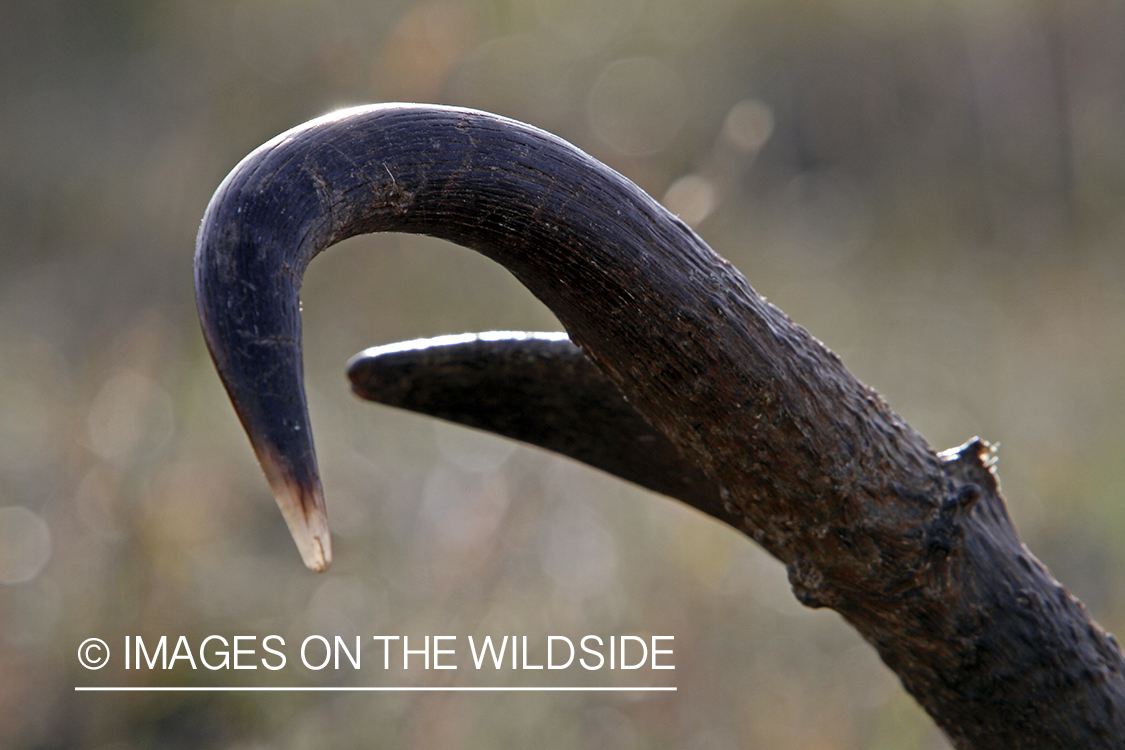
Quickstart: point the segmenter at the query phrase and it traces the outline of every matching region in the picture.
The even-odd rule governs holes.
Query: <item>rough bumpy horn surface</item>
[[[421,232],[465,245],[503,264],[556,314],[574,341],[605,377],[716,491],[719,517],[748,534],[786,564],[795,594],[807,605],[833,607],[865,637],[959,748],[1108,748],[1125,746],[1125,660],[1117,643],[1021,544],[1004,507],[987,446],[978,440],[939,455],[813,337],[768,303],[687,227],[623,177],[557,137],[501,117],[453,108],[391,105],[345,111],[295,128],[250,154],[222,183],[206,212],[196,248],[196,289],[205,340],[309,567],[326,568],[331,554],[302,382],[299,295],[302,272],[319,251],[351,235],[379,231]]]

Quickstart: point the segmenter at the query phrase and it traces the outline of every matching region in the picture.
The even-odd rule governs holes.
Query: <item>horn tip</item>
[[[305,566],[312,571],[318,573],[325,572],[330,566],[332,562],[332,555],[331,540],[325,515],[321,512],[313,523],[313,518],[304,528],[298,529],[291,525],[290,530],[298,548]]]
[[[310,482],[301,482],[284,469],[281,462],[266,452],[261,461],[276,501],[306,567],[315,572],[325,572],[332,563],[331,537],[323,494],[319,479],[314,476]]]

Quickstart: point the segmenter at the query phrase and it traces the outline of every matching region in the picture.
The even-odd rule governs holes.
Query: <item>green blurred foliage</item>
[[[42,0],[0,5],[0,681],[0,746],[20,748],[268,747],[939,748],[945,741],[869,649],[832,613],[804,610],[790,596],[782,568],[737,534],[675,504],[534,450],[353,402],[341,375],[344,359],[367,345],[471,329],[558,329],[556,320],[502,270],[466,251],[420,237],[354,238],[313,264],[304,291],[307,380],[338,553],[332,572],[317,577],[302,568],[196,331],[191,269],[194,234],[210,193],[242,155],[278,132],[336,107],[390,99],[474,106],[528,121],[567,138],[624,173],[686,219],[759,290],[822,339],[940,449],[978,435],[1002,443],[1000,473],[1016,523],[1030,546],[1112,631],[1125,627],[1125,222],[1125,8],[1112,0],[807,0],[785,3],[762,0],[432,0],[420,3],[347,0]],[[674,695],[74,694],[74,685],[240,685],[244,673],[80,669],[73,654],[81,640],[282,633],[291,642],[313,634],[675,634]],[[252,684],[373,684],[383,674],[254,673]],[[441,679],[391,671],[385,684]],[[485,679],[463,668],[453,683]]]

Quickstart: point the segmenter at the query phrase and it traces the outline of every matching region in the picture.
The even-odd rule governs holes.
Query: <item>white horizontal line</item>
[[[625,687],[595,687],[573,686],[551,687],[468,687],[446,686],[423,687],[417,686],[348,686],[336,687],[314,686],[303,687],[299,686],[261,687],[237,686],[215,686],[211,687],[193,686],[81,687],[76,685],[75,692],[673,692],[678,689],[673,686]]]

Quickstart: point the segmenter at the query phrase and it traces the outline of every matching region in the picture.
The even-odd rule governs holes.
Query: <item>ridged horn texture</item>
[[[623,396],[718,490],[721,518],[744,531],[786,564],[795,593],[805,605],[833,607],[858,629],[960,748],[1119,747],[1125,734],[1125,661],[1117,644],[1021,545],[1003,504],[986,445],[977,440],[940,456],[808,333],[768,303],[686,226],[626,179],[572,146],[535,128],[485,113],[433,106],[385,105],[344,111],[294,128],[250,154],[224,181],[207,209],[196,247],[196,289],[204,337],[308,565],[321,570],[331,558],[302,383],[298,289],[306,265],[321,249],[356,234],[379,231],[425,233],[472,248],[504,265],[558,316],[573,340]]]

